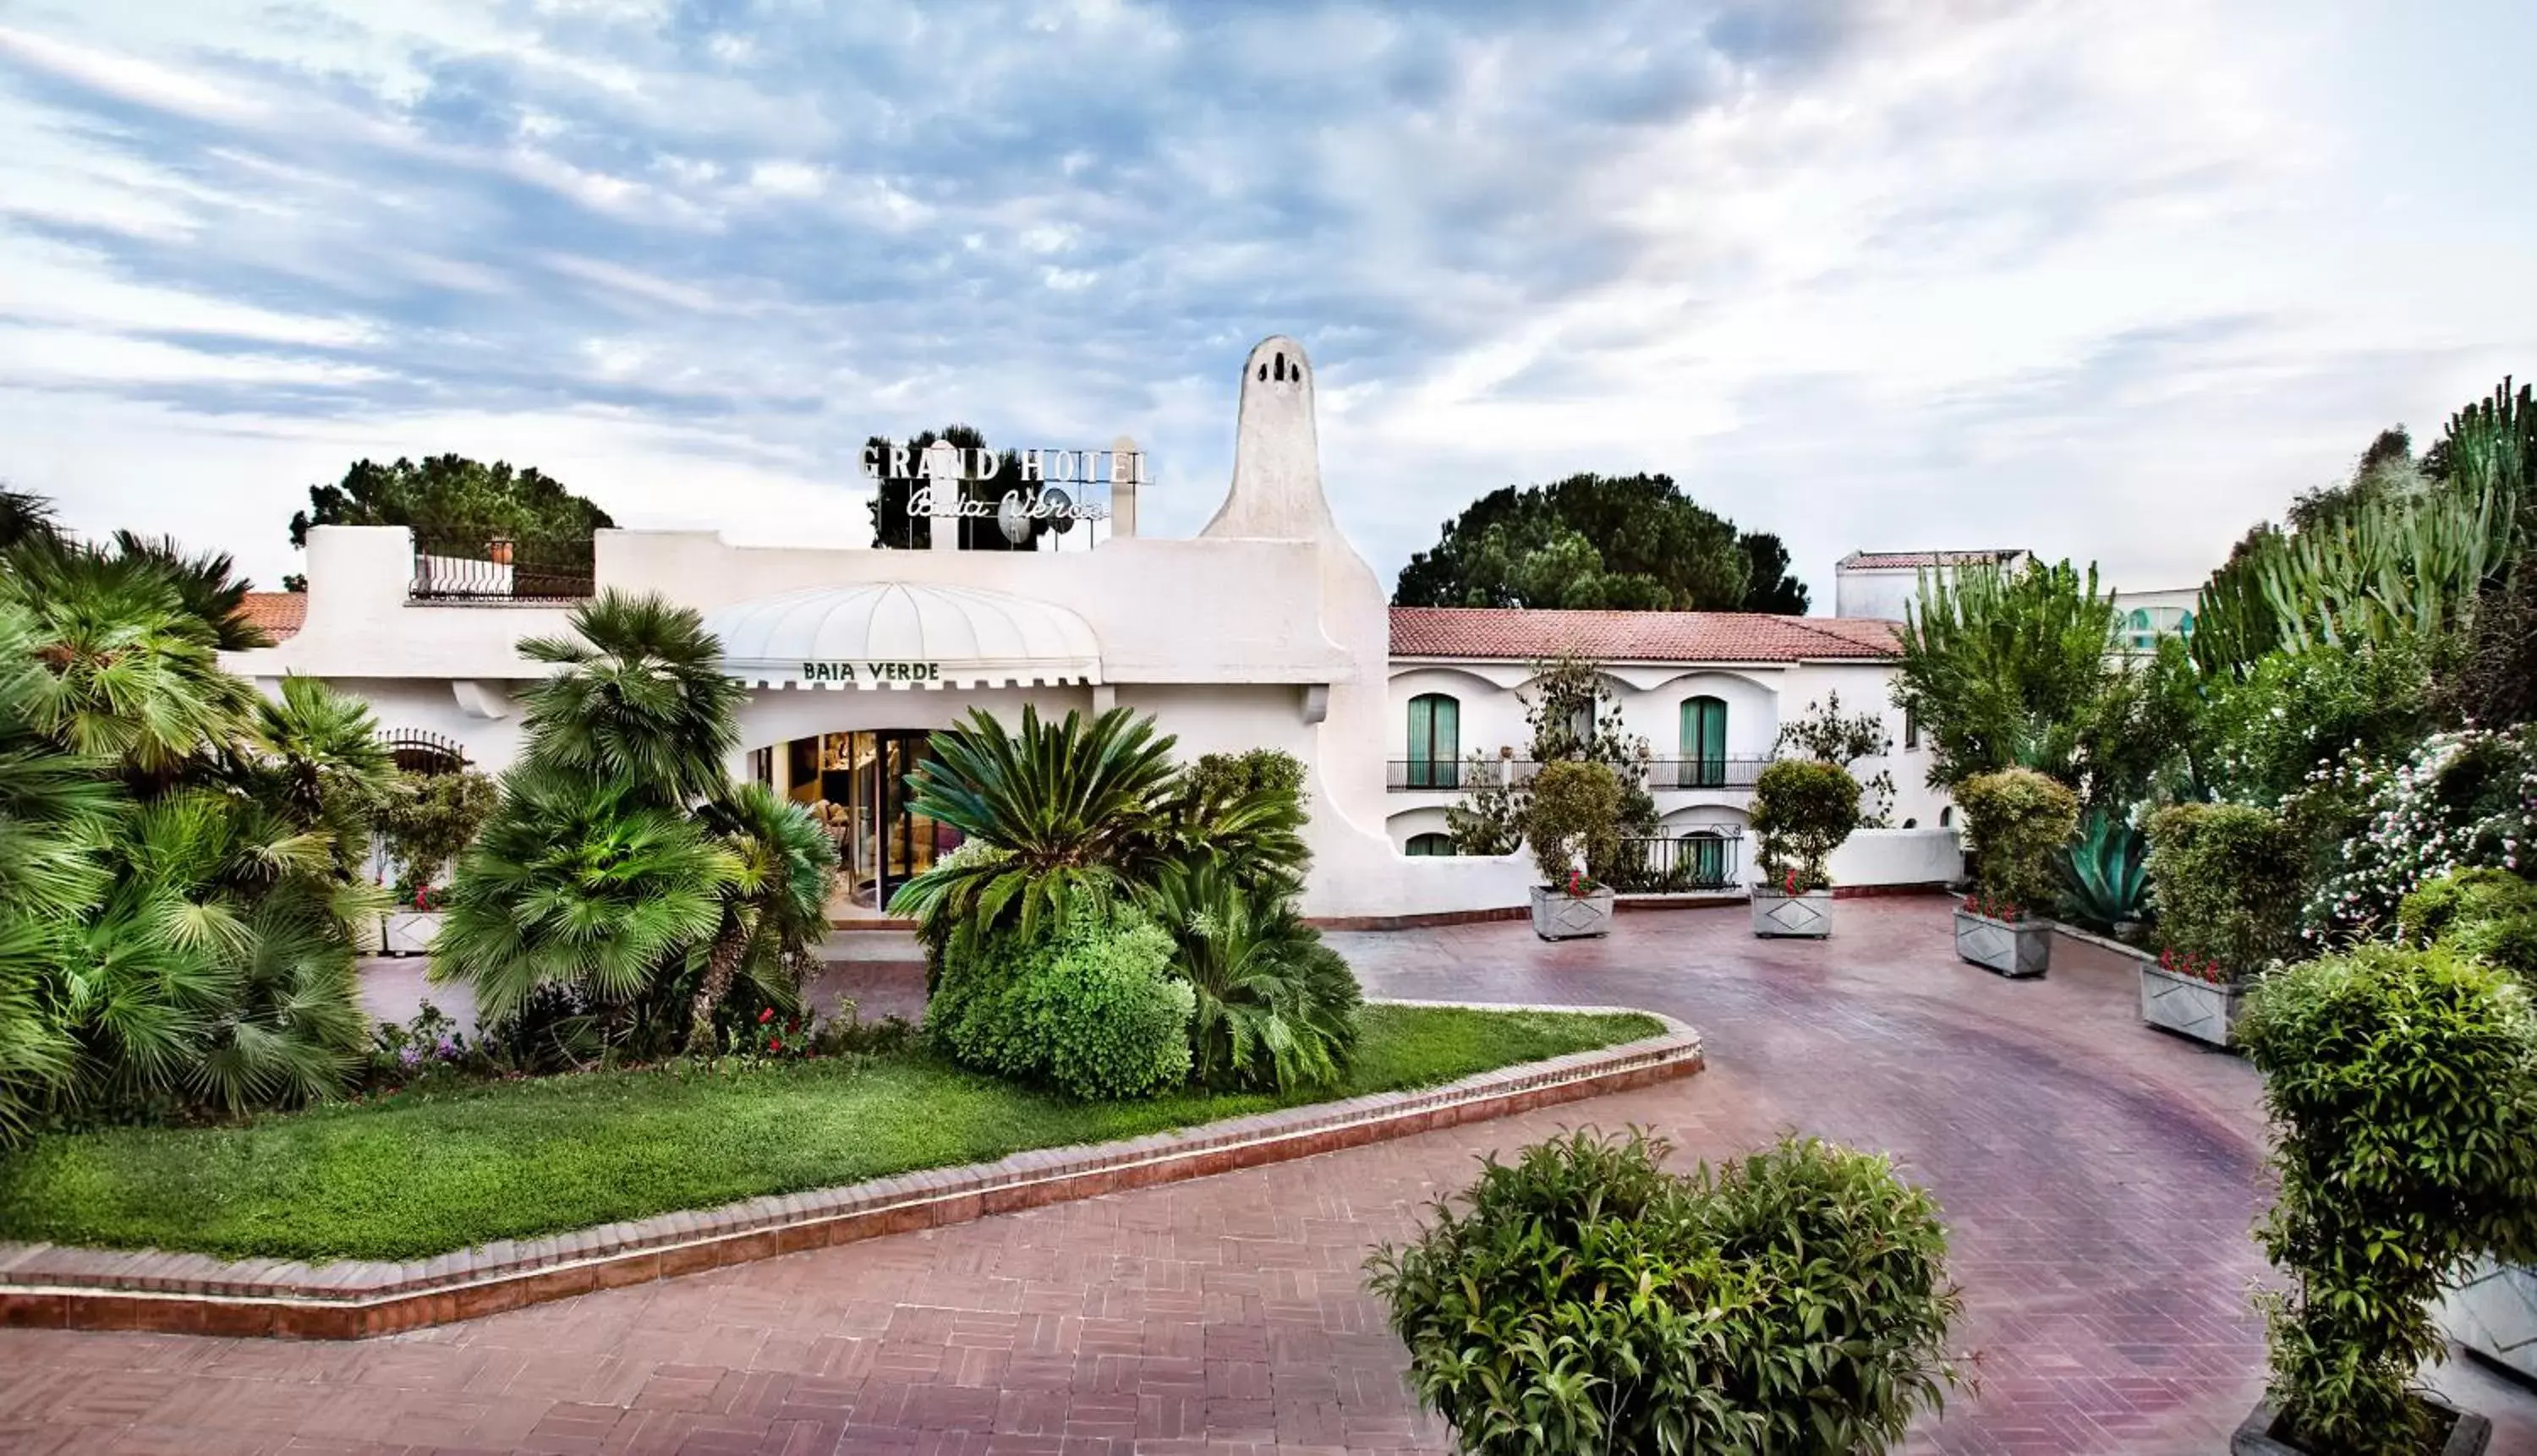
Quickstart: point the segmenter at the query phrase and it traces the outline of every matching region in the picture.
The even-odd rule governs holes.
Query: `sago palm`
[[[835,878],[836,855],[825,831],[803,806],[782,798],[765,785],[741,784],[704,807],[698,816],[708,835],[734,857],[736,873],[722,895],[721,918],[690,1011],[687,1049],[708,1052],[713,1045],[713,1012],[736,981],[745,976],[769,1003],[794,1006],[811,949],[825,933],[827,901]]]
[[[725,761],[738,745],[737,712],[746,690],[721,671],[719,643],[704,629],[700,614],[654,595],[632,596],[611,590],[572,612],[572,637],[527,639],[518,645],[523,657],[560,668],[526,693],[524,723],[530,736],[529,763],[625,783],[636,800],[683,808],[720,791],[726,781]]]
[[[625,784],[524,765],[505,775],[503,802],[460,861],[441,929],[432,944],[432,979],[470,983],[483,1021],[495,1023],[518,1011],[531,992],[545,985],[573,988],[608,1006],[625,1007],[700,956],[722,920],[722,896],[740,873],[737,858],[677,810],[641,800]]]
[[[1086,721],[1075,711],[1051,724],[1025,704],[1018,732],[1009,732],[983,709],[973,709],[967,724],[931,735],[927,759],[910,781],[909,807],[1002,853],[959,856],[907,882],[891,900],[890,913],[915,918],[935,935],[953,921],[983,926],[1016,922],[1026,936],[1065,911],[1071,895],[1107,893],[1118,884],[1122,868],[1151,854],[1175,785],[1171,736],[1157,734],[1153,721],[1119,707]]]
[[[1198,994],[1193,1028],[1194,1073],[1203,1085],[1295,1088],[1335,1082],[1353,1045],[1360,989],[1344,960],[1325,945],[1279,890],[1248,883],[1225,861],[1203,859],[1164,864],[1146,898],[1147,909],[1177,943],[1176,968]]]

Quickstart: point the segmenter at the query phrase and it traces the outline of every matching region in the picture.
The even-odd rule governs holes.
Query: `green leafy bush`
[[[2405,898],[2398,911],[2401,934],[2412,945],[2439,944],[2513,973],[2527,981],[2537,981],[2537,886],[2509,872],[2490,867],[2453,871],[2428,883]]]
[[[410,899],[414,891],[441,884],[449,866],[473,841],[499,802],[499,788],[490,776],[472,770],[427,775],[397,773],[379,809],[378,825],[387,855],[399,867],[400,900]]]
[[[1478,1180],[1404,1248],[1383,1247],[1369,1260],[1373,1285],[1411,1353],[1411,1378],[1422,1400],[1453,1424],[1464,1449],[1481,1453],[1701,1451],[1818,1453],[1885,1452],[1953,1376],[1939,1346],[1962,1302],[1943,1277],[1944,1234],[1931,1199],[1897,1178],[1886,1159],[1793,1138],[1723,1170],[1676,1178],[1658,1168],[1667,1145],[1635,1133],[1619,1139],[1583,1131],[1524,1149],[1512,1167],[1489,1158]]]
[[[2303,916],[2306,930],[2318,939],[2375,932],[2393,919],[2405,895],[2453,868],[2468,867],[2523,868],[2520,848],[2537,841],[2537,724],[2504,730],[2473,729],[2434,734],[2398,763],[2377,763],[2356,755],[2317,778],[2287,809],[2308,826],[2318,866]]]
[[[1543,764],[1530,785],[1530,801],[1524,812],[1524,833],[1545,884],[1566,887],[1572,872],[1572,853],[1581,846],[1589,865],[1608,863],[1618,855],[1621,783],[1607,764],[1584,760],[1564,760]]]
[[[1086,904],[1031,934],[1006,930],[968,940],[949,958],[928,1012],[928,1027],[952,1057],[975,1069],[1051,1086],[1088,1101],[1150,1096],[1187,1080],[1192,1066],[1190,1028],[1196,1005],[1191,986],[1170,975],[1174,941],[1140,912],[1119,903]]]
[[[2161,941],[2166,949],[2204,962],[2216,962],[2222,973],[2238,978],[2249,977],[2297,950],[2297,911],[2303,887],[2303,849],[2297,833],[2274,811],[2239,804],[2181,804],[2163,809],[2150,818],[2148,872]]]
[[[1977,890],[1986,903],[2030,912],[2051,904],[2059,882],[2054,863],[2076,828],[2078,799],[2066,786],[2041,773],[2013,767],[1968,778],[1955,789],[1955,797],[1964,814],[1972,842],[1969,851]]]
[[[2088,810],[2079,835],[2063,849],[2060,864],[2064,880],[2063,912],[2066,918],[2108,934],[2118,925],[2143,919],[2148,912],[2147,837],[2124,817],[2103,809]]]
[[[1768,886],[1785,894],[1799,894],[1830,886],[1827,859],[1859,825],[1861,788],[1845,768],[1825,760],[1780,760],[1766,767],[1758,777],[1751,824],[1761,839],[1757,861]]]
[[[2281,1192],[2258,1236],[2291,1287],[2267,1302],[2274,1401],[2305,1447],[2363,1456],[2413,1456],[2428,1448],[2433,1419],[2411,1392],[2416,1370],[2447,1350],[2431,1310],[2446,1287],[2481,1254],[2525,1252],[2537,1188],[2537,1022],[2525,991],[2501,973],[2444,949],[2422,951],[2373,944],[2276,972],[2259,984],[2235,1034],[2264,1077]]]
[[[2270,805],[2299,791],[2312,773],[2352,749],[2372,758],[2400,754],[2420,740],[2427,725],[2426,698],[2431,678],[2424,650],[2401,640],[2383,645],[2270,653],[2259,659],[2242,681],[2216,676],[2206,723],[2208,775],[2216,791],[2227,799]]]

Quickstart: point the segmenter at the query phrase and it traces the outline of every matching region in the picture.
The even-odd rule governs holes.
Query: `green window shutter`
[[[1679,787],[1694,788],[1723,786],[1725,780],[1726,709],[1724,701],[1707,695],[1685,699],[1680,709],[1680,755],[1684,762]]]
[[[1448,694],[1421,694],[1409,703],[1407,784],[1419,788],[1452,788],[1457,783],[1459,758],[1459,701]]]

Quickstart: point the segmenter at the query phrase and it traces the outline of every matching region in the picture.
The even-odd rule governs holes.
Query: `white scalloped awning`
[[[706,614],[706,627],[721,641],[726,674],[756,687],[911,688],[1026,686],[1101,682],[1099,641],[1084,618],[1069,608],[1008,594],[948,586],[888,583],[841,588],[813,588],[736,603]]]

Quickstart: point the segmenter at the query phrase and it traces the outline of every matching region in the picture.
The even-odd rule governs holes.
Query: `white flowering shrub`
[[[2348,805],[2345,831],[2310,893],[2303,918],[2305,933],[2311,941],[2370,932],[2392,921],[2406,895],[2453,868],[2494,867],[2518,871],[2537,828],[2537,725],[2504,731],[2472,729],[2432,735],[2405,759],[2381,764],[2355,756],[2315,772],[2299,796],[2311,823],[2321,822],[2320,805]]]

